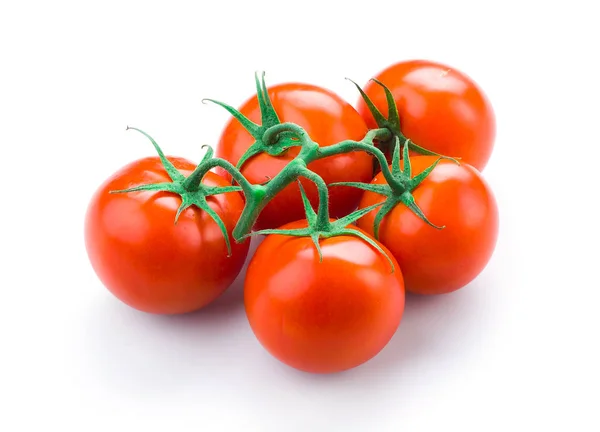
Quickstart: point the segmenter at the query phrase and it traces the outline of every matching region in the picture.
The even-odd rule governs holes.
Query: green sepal
[[[217,187],[205,186],[205,196],[209,196],[216,195],[224,193],[236,192],[240,192],[243,190],[242,187],[238,186],[231,186]]]
[[[424,181],[443,158],[438,158],[428,167],[416,176],[410,179],[408,190],[411,192]]]
[[[283,155],[289,148],[302,145],[297,139],[294,139],[294,134],[287,132],[283,132],[274,137],[270,142],[265,142],[263,136],[268,129],[281,123],[270,99],[265,81],[265,72],[259,72],[255,73],[256,95],[258,101],[261,114],[261,125],[256,124],[230,105],[211,99],[203,99],[203,101],[209,101],[218,105],[226,109],[244,128],[256,140],[244,153],[235,165],[238,170],[252,157],[264,152],[275,157]]]
[[[389,256],[381,247],[376,241],[371,238],[367,235],[360,231],[352,229],[345,229],[336,234],[332,235],[325,235],[326,238],[335,236],[336,235],[341,235],[354,236],[359,238],[366,242],[384,256],[390,265],[392,274],[396,270],[393,262]]]
[[[148,138],[154,147],[166,171],[169,176],[174,182],[179,181],[183,181],[184,177],[167,158],[160,147],[154,139],[150,135],[143,131],[137,128],[128,126],[127,125],[126,130],[134,130],[142,134]]]
[[[127,193],[144,191],[167,192],[176,194],[181,197],[181,203],[174,217],[174,225],[178,222],[180,216],[188,207],[195,206],[208,214],[218,226],[224,238],[227,247],[228,257],[232,254],[229,236],[225,225],[221,218],[208,204],[207,197],[224,193],[238,192],[243,189],[239,186],[228,186],[218,187],[205,185],[201,183],[203,176],[209,171],[214,152],[210,146],[201,146],[208,149],[201,162],[196,168],[193,173],[186,177],[178,171],[176,167],[167,159],[160,147],[152,137],[143,131],[139,129],[127,126],[127,130],[134,130],[139,132],[149,139],[158,153],[161,162],[172,182],[165,182],[150,184],[146,184],[122,190],[112,190],[108,193]]]
[[[355,222],[362,217],[383,204],[384,203],[378,203],[373,205],[372,205],[362,209],[357,210],[353,212],[348,215],[336,220],[331,223],[331,227],[332,231],[340,230]]]
[[[387,118],[382,114],[369,97],[354,81],[349,80],[355,85],[379,128],[387,128],[401,141],[406,141],[407,137],[401,132],[401,121],[394,97],[390,89],[379,80],[373,78],[370,80],[382,87],[385,93],[388,109]],[[457,159],[434,152],[419,145],[409,140],[410,150],[422,155],[427,155],[436,156],[457,161]],[[391,143],[389,141],[386,143],[380,143],[380,146],[385,147],[381,150],[389,156]]]
[[[387,195],[391,188],[386,184],[378,184],[355,182],[336,182],[334,183],[330,183],[329,186],[341,186],[354,187],[359,189],[376,193],[383,195]]]
[[[257,140],[261,135],[260,130],[261,126],[253,122],[233,107],[225,103],[210,98],[202,99],[202,103],[210,102],[220,106],[230,113],[236,120],[240,122],[246,131]]]
[[[380,81],[374,78],[371,79],[371,80],[381,86],[384,90],[388,107],[388,111],[387,122],[390,128],[400,130],[400,123],[399,114],[395,100],[393,95],[389,88]]]
[[[317,251],[319,258],[319,262],[322,262],[323,258],[322,252],[320,244],[320,238],[323,234],[318,232],[313,232],[310,237]]]
[[[399,136],[394,136],[395,143],[392,158],[392,174],[399,176],[403,172],[400,167],[400,160],[399,151],[400,147],[399,142]],[[405,145],[403,155],[408,160],[409,155],[408,151],[408,147],[409,146]],[[409,165],[411,163],[408,161]],[[410,174],[407,175],[410,177]]]
[[[317,214],[311,204],[305,192],[305,190],[300,180],[298,178],[297,182],[299,187],[304,208],[305,212],[306,218],[310,226],[314,225],[317,221]]]
[[[410,192],[406,192],[400,196],[399,202],[401,202],[406,206],[416,215],[424,222],[434,228],[439,229],[444,229],[446,226],[439,226],[432,223],[426,216],[420,208],[416,203],[413,196]]]
[[[368,96],[360,86],[354,81],[349,78],[345,78],[349,81],[356,87],[372,115],[375,121],[380,128],[388,128],[388,120],[379,110]]]
[[[162,191],[176,193],[183,193],[183,189],[180,184],[171,182],[165,182],[161,183],[151,184],[146,184],[126,189],[118,190],[112,190],[108,192],[112,194],[122,193],[126,193],[142,191]]]
[[[255,73],[255,80],[257,92],[257,96],[261,113],[261,121],[263,127],[269,127],[281,123],[277,114],[273,106],[268,93],[268,89],[265,82],[265,71]],[[259,81],[259,73],[261,77]]]
[[[242,236],[241,239],[245,239],[253,236],[262,235],[282,235],[303,237],[307,237],[311,236],[311,232],[310,228],[298,228],[294,229],[264,229],[251,232]]]
[[[384,201],[382,206],[375,216],[373,229],[375,239],[379,240],[379,232],[381,223],[383,219],[392,209],[396,207],[397,201],[393,199],[388,199]]]

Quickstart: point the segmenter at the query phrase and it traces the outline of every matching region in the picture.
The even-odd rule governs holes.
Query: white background
[[[599,343],[598,236],[600,76],[598,56],[599,29],[592,1],[544,2],[393,1],[343,2],[223,1],[189,2],[55,2],[7,1],[0,6],[0,252],[0,396],[0,431],[42,431],[75,426],[81,431],[438,431],[543,430],[550,426],[573,431],[598,431]],[[225,296],[201,313],[171,318],[144,315],[121,304],[100,284],[89,265],[83,243],[83,215],[91,194],[104,178],[132,159],[154,154],[147,140],[124,129],[128,124],[150,132],[168,153],[199,160],[202,143],[215,144],[228,115],[218,107],[199,103],[206,96],[238,105],[254,92],[253,71],[266,69],[268,84],[294,80],[323,85],[354,103],[357,92],[344,76],[363,83],[388,64],[414,57],[442,61],[468,73],[485,89],[497,113],[498,129],[495,151],[484,174],[496,193],[501,212],[501,232],[495,256],[477,280],[456,294],[426,299],[409,297],[402,325],[390,344],[372,361],[347,373],[323,377],[296,372],[272,359],[253,337],[243,312],[240,279]]]

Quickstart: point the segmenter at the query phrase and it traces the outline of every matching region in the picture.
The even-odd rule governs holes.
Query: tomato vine
[[[245,206],[233,232],[233,237],[237,243],[255,234],[277,234],[311,237],[320,255],[319,239],[343,235],[351,235],[359,237],[389,258],[377,243],[360,231],[348,229],[348,225],[380,206],[373,225],[376,240],[380,223],[387,213],[398,204],[405,205],[423,221],[437,229],[445,228],[430,222],[414,200],[412,192],[429,174],[442,158],[457,160],[437,154],[415,144],[401,133],[397,107],[390,91],[382,82],[376,81],[385,91],[388,104],[388,118],[384,117],[358,85],[354,82],[372,113],[379,127],[368,131],[361,141],[346,140],[323,148],[313,141],[305,130],[297,124],[280,121],[269,97],[263,74],[255,77],[262,124],[258,125],[229,105],[212,99],[204,99],[225,108],[256,140],[238,161],[237,167],[227,160],[213,156],[213,150],[209,145],[205,156],[188,178],[184,178],[166,157],[154,139],[146,133],[136,128],[127,128],[141,132],[152,142],[172,182],[142,185],[137,187],[113,192],[120,193],[144,190],[172,192],[181,195],[182,201],[175,218],[175,223],[181,212],[193,205],[209,213],[218,225],[226,240],[229,254],[231,249],[225,226],[220,218],[208,205],[206,199],[211,195],[241,191],[245,198]],[[263,209],[281,190],[302,177],[308,179],[316,185],[319,197],[318,212],[314,211],[301,185],[300,190],[305,208],[308,227],[294,230],[268,229],[252,232],[253,227]],[[378,164],[387,184],[380,185],[352,182],[340,182],[327,185],[324,179],[307,167],[311,162],[332,156],[361,150],[371,155]],[[355,211],[333,222],[329,218],[329,197],[328,186],[350,186],[384,195],[386,199],[382,203]],[[275,176],[262,184],[251,184],[239,170],[252,157],[264,152],[277,158],[292,147],[300,147],[299,153]],[[219,167],[230,174],[235,185],[228,187],[208,187],[201,183],[202,178],[211,170]],[[438,157],[432,165],[415,177],[411,176],[409,150]],[[392,149],[392,163],[390,169],[386,155]],[[404,160],[404,168],[400,168],[400,147]]]

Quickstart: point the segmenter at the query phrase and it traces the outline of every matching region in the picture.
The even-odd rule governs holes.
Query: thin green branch
[[[261,126],[253,122],[236,109],[229,105],[219,101],[207,98],[202,100],[203,103],[208,101],[220,106],[226,110],[251,134],[254,139],[259,139],[262,134],[262,130]]]

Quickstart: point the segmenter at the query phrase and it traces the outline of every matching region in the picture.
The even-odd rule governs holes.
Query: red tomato
[[[498,212],[496,202],[491,190],[477,170],[466,164],[456,165],[453,161],[442,160],[429,175],[413,192],[416,203],[432,223],[446,228],[440,230],[426,224],[403,204],[398,204],[384,218],[380,226],[379,239],[394,255],[402,268],[407,290],[419,294],[438,294],[451,292],[468,284],[484,269],[494,251],[498,232]],[[434,162],[437,157],[427,156],[410,157],[413,175],[417,175]],[[366,191],[358,207],[364,208],[382,201],[384,196]],[[373,224],[377,209],[358,220],[357,226],[373,234]],[[386,184],[382,174],[377,174],[372,183]]]
[[[227,257],[226,243],[218,226],[207,213],[193,206],[183,211],[177,223],[174,223],[176,212],[181,203],[181,197],[173,193],[147,191],[111,194],[110,190],[120,190],[148,183],[170,182],[169,178],[158,157],[148,157],[134,162],[122,168],[101,185],[90,202],[85,221],[85,243],[92,266],[102,282],[120,300],[138,310],[159,314],[179,314],[196,310],[213,301],[232,283],[243,266],[249,246],[249,241],[238,244],[231,239],[232,255]],[[208,197],[208,203],[221,218],[230,234],[243,208],[243,198],[235,192]],[[192,162],[178,158],[168,158],[183,175],[188,176],[196,168]],[[209,172],[202,183],[212,186],[225,186],[229,184],[224,178]]]
[[[443,64],[420,60],[398,62],[373,77],[380,81],[390,89],[394,96],[399,112],[402,133],[420,146],[443,155],[457,157],[481,171],[486,165],[492,153],[496,130],[495,116],[491,104],[482,90],[470,77],[455,69]],[[363,90],[386,117],[387,107],[384,90],[377,83],[370,81]],[[370,128],[377,128],[376,123],[361,97],[356,107]]]
[[[352,106],[330,91],[313,85],[289,83],[273,86],[268,91],[273,105],[281,122],[293,122],[304,128],[310,137],[321,146],[328,146],[347,139],[358,140],[363,139],[368,130],[363,119]],[[371,156],[363,152],[352,152],[319,160],[309,164],[309,168],[318,174],[328,183],[346,181],[368,182],[372,179],[373,165]],[[269,203],[261,214],[257,222],[257,229],[275,228],[292,221],[303,219],[305,215],[298,184],[294,182],[283,190]],[[242,173],[252,184],[263,183],[280,172],[286,164],[298,154],[299,148],[294,146],[283,155],[276,157],[263,153],[250,158],[242,167]],[[238,121],[232,118],[224,129],[217,147],[216,155],[229,161],[235,165],[248,148],[253,144],[254,139],[241,125]],[[355,209],[361,196],[361,191],[348,187],[331,187],[330,192],[330,213],[332,217],[341,217]],[[241,106],[240,112],[259,125],[261,118],[257,99],[255,95]],[[316,206],[318,202],[317,190],[313,183],[302,178],[302,183],[311,202]]]
[[[259,342],[275,357],[287,365],[303,371],[317,373],[332,373],[355,367],[369,360],[384,348],[399,326],[404,308],[404,285],[401,271],[392,256],[395,272],[391,271],[391,265],[382,254],[362,240],[352,236],[331,237],[320,241],[323,258],[321,263],[315,247],[310,238],[279,235],[269,235],[259,246],[249,265],[245,281],[245,306],[250,325]],[[306,227],[306,220],[286,224],[285,228]]]

